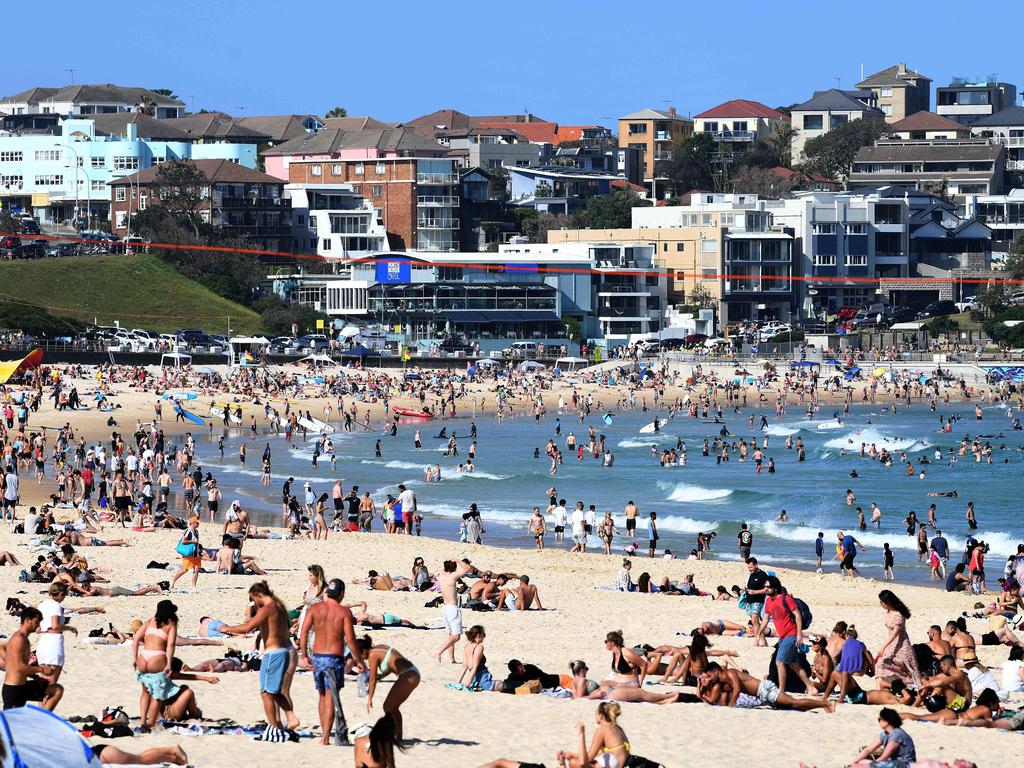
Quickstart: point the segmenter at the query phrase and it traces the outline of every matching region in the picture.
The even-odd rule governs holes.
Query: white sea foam
[[[674,486],[668,497],[669,501],[681,502],[686,503],[717,500],[726,498],[734,492],[730,489],[712,488],[706,488],[701,486],[684,483],[679,483]]]
[[[709,532],[717,529],[718,523],[714,521],[706,521],[696,520],[685,516],[669,514],[659,514],[656,523],[658,530],[675,533],[688,533]],[[624,519],[616,520],[616,524],[620,531],[624,531],[625,523]],[[642,525],[644,521],[640,520],[638,525]]]
[[[770,425],[764,429],[764,434],[784,437],[796,434],[800,431],[799,429],[780,424],[773,424],[775,425]]]
[[[884,449],[890,452],[919,452],[927,449],[933,444],[928,440],[915,437],[898,437],[885,434],[872,428],[852,431],[842,436],[826,441],[824,447],[834,449],[846,449],[847,453],[854,452],[858,455],[861,443],[866,444],[869,448],[873,443],[879,451]]]
[[[627,438],[622,440],[617,443],[617,447],[622,448],[649,448],[653,444],[676,442],[676,437],[669,435],[660,435],[644,439]]]

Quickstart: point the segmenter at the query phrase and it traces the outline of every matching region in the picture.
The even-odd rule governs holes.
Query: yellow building
[[[675,145],[689,137],[693,131],[693,122],[677,114],[673,106],[667,112],[653,109],[645,109],[619,118],[618,146],[642,149],[644,164],[644,179],[648,184],[654,180],[656,163],[671,159]]]

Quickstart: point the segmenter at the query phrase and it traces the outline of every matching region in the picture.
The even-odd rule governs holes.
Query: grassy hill
[[[249,334],[258,330],[260,318],[255,312],[216,294],[200,284],[181,275],[171,266],[148,254],[88,256],[0,262],[0,301],[12,299],[44,307],[54,314],[90,323],[95,320],[102,325],[112,325],[115,320],[125,327],[167,332],[182,328],[201,328],[211,333],[226,333],[229,320],[233,333]]]

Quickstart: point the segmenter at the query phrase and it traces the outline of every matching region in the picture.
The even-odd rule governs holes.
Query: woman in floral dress
[[[890,590],[882,590],[879,594],[880,604],[886,612],[884,623],[888,631],[888,636],[875,655],[875,675],[880,687],[889,687],[893,679],[900,679],[909,687],[916,689],[920,687],[920,674],[911,642],[906,629],[906,621],[911,615],[909,610],[901,600]]]

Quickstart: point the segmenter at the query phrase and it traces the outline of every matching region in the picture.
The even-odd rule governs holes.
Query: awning
[[[445,319],[453,322],[472,323],[519,322],[538,322],[561,321],[556,312],[548,311],[500,310],[488,310],[483,312],[454,310],[441,312]]]

